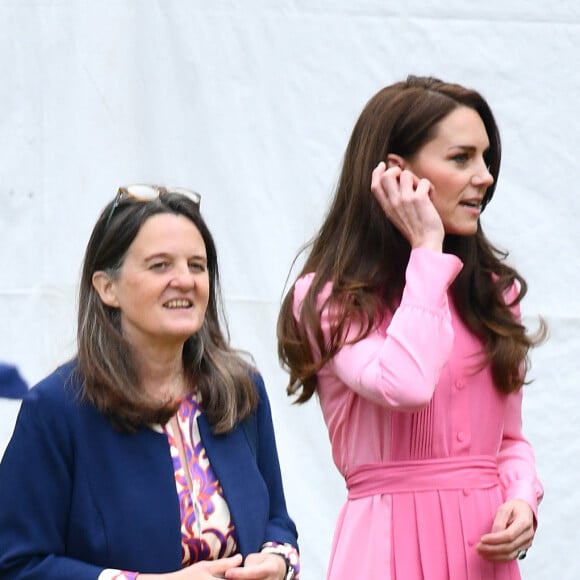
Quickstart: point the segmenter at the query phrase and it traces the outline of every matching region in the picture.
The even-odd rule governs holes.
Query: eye
[[[469,154],[464,152],[463,153],[459,153],[451,157],[451,160],[461,165],[462,165],[466,164],[469,160]]]
[[[197,272],[205,272],[207,268],[206,264],[202,262],[196,261],[192,261],[194,262],[190,262],[189,266],[192,271]]]
[[[155,261],[149,266],[150,270],[157,271],[162,271],[166,270],[169,265],[170,264],[166,261]]]

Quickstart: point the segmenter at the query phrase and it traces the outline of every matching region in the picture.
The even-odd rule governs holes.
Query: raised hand
[[[420,179],[410,171],[396,166],[387,169],[385,163],[381,162],[372,173],[371,190],[382,208],[386,216],[405,237],[413,248],[425,247],[437,251],[441,251],[445,232],[442,221],[430,198],[432,191],[432,184],[426,179]]]

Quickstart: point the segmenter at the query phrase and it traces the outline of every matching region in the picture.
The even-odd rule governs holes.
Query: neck
[[[163,400],[181,398],[189,392],[189,383],[184,375],[182,359],[182,349],[161,351],[157,349],[148,350],[140,348],[135,350],[135,357],[143,390],[155,398]]]

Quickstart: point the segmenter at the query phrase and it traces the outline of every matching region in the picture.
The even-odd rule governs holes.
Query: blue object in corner
[[[27,393],[28,389],[27,384],[21,376],[17,368],[13,365],[0,363],[0,398],[20,399]]]

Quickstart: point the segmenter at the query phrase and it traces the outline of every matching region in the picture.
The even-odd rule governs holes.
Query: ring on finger
[[[527,549],[518,549],[516,553],[516,559],[518,560],[522,560],[526,558],[527,553]]]

